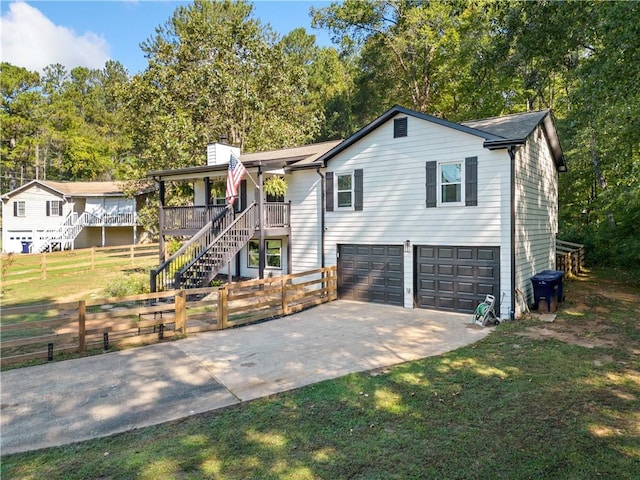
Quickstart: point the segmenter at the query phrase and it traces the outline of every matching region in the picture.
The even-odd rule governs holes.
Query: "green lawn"
[[[2,457],[2,478],[27,479],[201,479],[421,479],[425,478],[460,479],[637,479],[640,468],[640,289],[616,272],[599,271],[568,283],[558,319],[551,325],[530,319],[499,326],[483,341],[441,356],[406,363],[387,370],[357,374],[175,422],[69,446]]]

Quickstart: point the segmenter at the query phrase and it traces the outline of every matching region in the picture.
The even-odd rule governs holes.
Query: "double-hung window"
[[[431,208],[442,206],[478,206],[478,157],[468,157],[461,161],[445,161],[441,162],[433,161],[426,162],[426,207]]]
[[[348,174],[336,174],[336,188],[337,208],[353,208],[353,177],[352,172]]]
[[[347,173],[343,172],[326,172],[326,191],[325,199],[326,203],[325,208],[327,212],[338,210],[344,210],[363,211],[364,195],[363,169],[356,169]]]
[[[23,200],[19,200],[14,202],[13,207],[14,212],[14,217],[25,217],[26,215],[26,202]]]
[[[63,212],[62,211],[62,201],[47,201],[46,204],[46,216],[62,216]]]
[[[438,168],[439,172],[438,176],[439,184],[439,203],[443,205],[461,205],[464,197],[463,166],[462,162],[451,162],[447,163],[439,163]]]

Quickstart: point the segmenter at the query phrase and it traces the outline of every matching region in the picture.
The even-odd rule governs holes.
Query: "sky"
[[[0,35],[0,60],[40,73],[47,65],[59,63],[66,67],[68,71],[78,66],[101,70],[108,59],[121,62],[131,75],[142,71],[148,66],[139,45],[154,35],[156,27],[162,25],[170,18],[177,7],[191,2],[168,0],[122,0],[100,1],[79,0],[57,1],[48,0],[30,1],[12,1],[2,0],[0,7],[1,14]],[[320,8],[330,5],[329,1],[303,0],[254,0],[254,16],[270,26],[282,36],[299,27],[304,27],[309,34],[315,35],[317,44],[323,46],[331,45],[328,31],[311,29],[310,6]]]

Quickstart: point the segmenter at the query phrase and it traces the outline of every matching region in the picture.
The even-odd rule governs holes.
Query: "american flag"
[[[246,170],[243,164],[231,153],[228,169],[228,172],[226,190],[226,200],[229,205],[233,205],[238,194],[238,189],[243,176],[245,174]]]

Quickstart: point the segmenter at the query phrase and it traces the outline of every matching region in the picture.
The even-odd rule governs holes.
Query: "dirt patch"
[[[526,328],[520,335],[537,339],[554,339],[588,348],[601,347],[627,348],[633,353],[636,349],[614,324],[619,323],[634,324],[636,329],[640,328],[640,289],[615,279],[605,281],[598,279],[597,283],[587,274],[565,282],[565,301],[561,303],[552,321],[534,313],[531,317],[537,324]],[[609,361],[604,358],[597,361],[604,364]],[[544,325],[539,325],[538,321],[545,321]]]
[[[594,324],[590,321],[581,326],[568,325],[561,321],[550,325],[546,325],[542,327],[530,327],[520,334],[523,336],[538,339],[552,338],[567,343],[572,343],[586,348],[603,347],[617,347],[620,343],[620,335],[606,334],[606,326]]]

